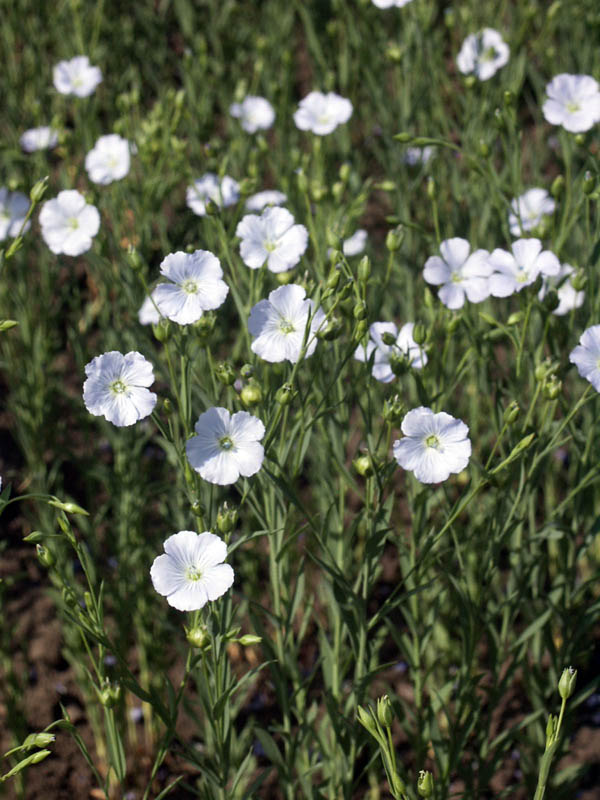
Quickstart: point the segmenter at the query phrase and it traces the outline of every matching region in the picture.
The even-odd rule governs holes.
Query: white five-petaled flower
[[[298,109],[294,114],[294,122],[300,130],[307,130],[321,136],[332,133],[338,125],[346,123],[352,115],[353,107],[350,101],[333,92],[325,94],[318,91],[313,91],[300,101]]]
[[[404,6],[413,0],[372,0],[373,4],[377,7],[381,9],[386,9],[394,7],[398,7],[399,8]]]
[[[590,76],[586,75],[562,73],[554,77],[546,87],[547,98],[542,107],[543,114],[546,120],[554,125],[560,125],[568,131],[575,133],[587,131],[600,121],[600,87],[597,81]]]
[[[155,558],[150,571],[151,578],[155,591],[166,597],[168,604],[180,611],[192,611],[200,609],[209,601],[215,600],[223,595],[233,584],[234,572],[230,565],[222,563],[227,555],[227,547],[224,541],[214,534],[207,532],[197,533],[185,530],[172,535],[166,539],[163,545],[165,553]]]
[[[100,224],[100,216],[96,207],[86,203],[85,197],[76,190],[66,190],[59,193],[57,197],[44,203],[39,216],[39,220],[43,239],[53,253],[74,256],[80,255],[91,248],[93,238],[98,232]]]
[[[275,273],[288,271],[298,263],[308,244],[308,231],[302,224],[295,224],[294,216],[286,209],[277,206],[265,208],[260,217],[253,214],[244,216],[236,228],[236,236],[241,237],[240,254],[245,264],[254,270],[266,263],[269,270]]]
[[[471,455],[471,443],[468,437],[469,428],[465,423],[444,412],[434,413],[430,408],[420,407],[408,412],[404,418],[401,427],[404,437],[393,444],[393,454],[399,465],[405,469],[413,472],[418,480],[423,483],[438,483],[446,480],[451,473],[458,473],[465,469]]]
[[[0,242],[9,237],[14,238],[19,234],[30,207],[30,202],[26,195],[18,191],[12,192],[5,187],[0,187]],[[27,230],[30,226],[29,221],[24,230]]]
[[[92,150],[87,153],[85,160],[85,167],[92,182],[99,184],[106,185],[116,180],[120,180],[128,174],[130,167],[130,145],[127,140],[116,134],[111,134],[100,137]]]
[[[117,426],[129,426],[151,414],[158,397],[147,389],[154,381],[153,366],[138,352],[132,351],[124,355],[117,351],[110,351],[95,358],[85,366],[87,378],[83,386],[83,398],[87,411],[96,416],[103,416],[110,422]]]
[[[287,201],[287,195],[280,191],[276,190],[265,190],[249,196],[246,202],[246,209],[249,211],[261,211],[267,206],[280,206]]]
[[[230,287],[222,280],[223,273],[219,260],[211,251],[198,250],[191,254],[180,251],[167,255],[160,266],[161,274],[173,282],[159,284],[152,293],[152,297],[161,314],[171,320],[182,325],[191,324],[199,320],[204,311],[218,308],[226,299]]]
[[[595,325],[586,329],[580,338],[580,344],[573,349],[569,356],[570,362],[576,365],[578,371],[581,376],[590,382],[596,391],[600,392],[600,325]]]
[[[462,74],[474,74],[479,80],[484,81],[489,79],[502,67],[508,62],[510,50],[498,31],[490,28],[485,28],[478,33],[469,35],[464,41],[457,57],[457,66]]]
[[[227,207],[239,202],[239,185],[237,181],[226,174],[221,180],[216,174],[208,172],[186,189],[186,201],[189,208],[197,215],[206,216],[206,201],[210,200],[220,207]]]
[[[264,457],[264,450],[260,442],[265,433],[265,427],[261,420],[245,411],[241,411],[231,415],[229,411],[220,407],[212,407],[200,415],[195,425],[196,436],[189,439],[186,444],[186,452],[189,463],[200,475],[203,479],[213,484],[228,485],[237,481],[240,476],[249,477],[260,471]]]
[[[67,95],[74,95],[81,98],[91,95],[102,80],[102,72],[98,67],[90,65],[88,56],[77,56],[68,61],[61,61],[53,69],[53,83],[58,92]]]
[[[306,336],[306,350],[303,357],[308,358],[313,354],[317,344],[316,334],[325,320],[325,314],[320,308],[314,313],[314,304],[312,300],[306,299],[304,287],[290,283],[272,291],[267,299],[262,300],[252,308],[248,322],[249,333],[254,337],[251,347],[252,351],[265,360],[271,362],[279,362],[287,360],[294,364],[299,360]],[[308,322],[311,313],[310,328],[307,333]]]
[[[557,291],[559,301],[559,305],[552,312],[554,315],[561,316],[580,307],[583,303],[585,298],[585,292],[576,290],[572,285],[570,276],[575,272],[574,268],[568,264],[561,264],[558,275],[551,277],[545,277],[538,296],[541,301],[549,290],[558,286]]]
[[[439,298],[449,309],[457,309],[463,307],[466,297],[470,302],[480,303],[490,295],[488,280],[492,270],[488,264],[489,252],[481,249],[470,253],[470,245],[467,240],[456,237],[442,241],[440,248],[441,257],[433,255],[425,262],[424,277],[427,282],[434,285],[440,285]]]
[[[229,111],[232,116],[240,119],[241,125],[244,130],[249,133],[254,133],[259,130],[265,130],[271,127],[275,119],[275,112],[270,102],[264,97],[250,95],[245,97],[241,103],[233,103],[230,107]]]
[[[354,357],[359,361],[368,362],[374,353],[372,372],[373,377],[382,382],[387,383],[393,381],[395,377],[391,364],[394,357],[401,359],[410,367],[420,369],[427,363],[427,356],[414,340],[412,335],[415,324],[411,322],[403,325],[399,332],[395,324],[391,322],[375,322],[369,328],[369,340],[366,345],[359,345],[355,352]],[[383,339],[384,334],[394,338],[394,343],[386,344]]]
[[[511,244],[512,253],[496,248],[489,257],[489,263],[494,271],[489,278],[490,294],[496,297],[506,297],[521,290],[535,281],[539,274],[546,276],[557,276],[560,270],[560,263],[555,255],[549,251],[542,251],[542,244],[540,240],[534,238],[517,240]]]
[[[551,215],[555,209],[555,202],[545,189],[539,188],[533,188],[511,201],[511,212],[509,212],[509,223],[510,231],[513,236],[521,236],[523,232],[536,228],[542,222],[544,215]]]
[[[20,144],[24,152],[29,153],[44,149],[53,149],[58,143],[58,132],[47,125],[26,130],[20,137]]]

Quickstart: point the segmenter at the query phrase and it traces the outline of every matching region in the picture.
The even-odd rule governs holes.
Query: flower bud
[[[338,295],[340,302],[344,300],[349,296],[352,291],[353,286],[355,281],[348,279],[342,285],[339,290]]]
[[[395,425],[401,422],[405,414],[405,408],[397,393],[394,397],[385,401],[382,413],[383,418],[385,421]]]
[[[215,203],[212,199],[208,198],[205,201],[205,211],[206,215],[210,216],[214,216],[218,215],[219,211],[219,207],[217,203]]]
[[[260,385],[254,381],[244,386],[240,394],[240,398],[245,408],[249,408],[257,405],[261,403],[263,398],[263,394]]]
[[[56,498],[53,498],[47,501],[49,505],[59,509],[65,512],[65,513],[82,515],[87,516],[90,514],[87,511],[77,504],[72,502],[65,502],[61,501]]]
[[[404,227],[400,225],[395,228],[389,231],[386,237],[386,247],[390,252],[394,252],[398,250],[401,246],[404,238]]]
[[[263,638],[257,635],[250,634],[246,634],[237,640],[243,646],[251,646],[260,644]]]
[[[63,601],[67,607],[72,608],[76,606],[77,602],[77,598],[73,590],[69,587],[63,586],[61,594]]]
[[[374,472],[373,465],[371,460],[367,454],[362,454],[354,459],[353,466],[357,473],[363,477],[368,477],[372,476]]]
[[[405,49],[395,44],[392,44],[387,47],[385,51],[385,55],[386,59],[393,63],[399,63],[402,61],[404,50]]]
[[[413,135],[407,132],[401,132],[393,136],[393,139],[399,142],[404,143],[408,143],[412,141],[414,137]]]
[[[341,251],[341,239],[339,231],[333,229],[328,227],[326,230],[326,239],[327,245],[337,251]]]
[[[393,192],[397,187],[395,182],[391,180],[385,180],[375,184],[373,187],[379,190],[387,192]]]
[[[363,283],[367,282],[371,274],[371,263],[369,257],[366,255],[361,258],[361,259],[358,265],[357,275],[359,282]]]
[[[339,176],[340,180],[346,184],[349,179],[351,172],[351,166],[348,162],[344,162],[340,167],[339,172]]]
[[[224,534],[228,534],[233,530],[237,522],[238,516],[238,509],[233,506],[230,507],[226,501],[225,501],[220,508],[217,514],[217,527],[220,532]]]
[[[343,196],[345,189],[344,183],[340,181],[333,182],[332,191],[332,195],[335,201],[340,203]]]
[[[38,733],[33,733],[27,736],[22,745],[22,749],[28,749],[34,747],[38,747],[43,748],[55,741],[55,735],[50,733],[42,732]]]
[[[49,176],[45,176],[45,177],[37,181],[33,186],[30,191],[30,198],[33,204],[36,204],[40,202],[44,195],[48,185]]]
[[[386,331],[382,334],[381,338],[383,342],[386,346],[391,346],[395,345],[397,337],[392,332]]]
[[[24,542],[32,543],[36,543],[43,542],[45,535],[40,531],[34,531],[22,538]]]
[[[504,411],[503,418],[503,422],[507,425],[511,425],[516,421],[519,416],[520,412],[520,407],[516,401],[511,401]]]
[[[119,701],[122,695],[122,691],[120,683],[112,683],[107,681],[103,689],[96,691],[100,702],[105,708],[113,708]]]
[[[558,721],[557,716],[550,714],[548,718],[546,729],[546,750],[550,748],[556,741]]]
[[[510,90],[505,90],[503,95],[503,99],[505,107],[509,108],[513,107],[515,102],[515,98],[514,93]]]
[[[566,700],[573,694],[575,687],[577,675],[577,671],[570,667],[563,669],[558,685],[558,690],[562,699]]]
[[[550,400],[554,400],[558,398],[562,390],[562,382],[554,375],[550,375],[543,384],[542,390],[545,397]]]
[[[221,362],[215,365],[215,376],[223,385],[230,386],[235,382],[236,378],[235,372],[232,366],[229,362]]]
[[[48,548],[41,544],[36,544],[36,550],[37,558],[41,565],[47,568],[51,568],[55,563],[56,560],[54,554]]]
[[[585,287],[587,283],[587,276],[583,268],[580,268],[571,276],[570,281],[573,288],[577,291],[582,291]]]
[[[542,303],[545,309],[550,312],[554,311],[559,305],[560,301],[557,290],[555,288],[551,288],[544,296]]]
[[[380,724],[385,728],[391,727],[393,720],[393,711],[391,703],[387,694],[377,700],[377,718]]]
[[[427,336],[427,332],[425,326],[421,323],[418,322],[414,325],[412,334],[414,342],[418,345],[422,345],[425,343]]]
[[[19,324],[16,320],[6,319],[0,321],[0,332],[11,329]]]
[[[490,149],[488,143],[483,139],[479,139],[479,154],[484,158],[488,158],[490,154]]]
[[[362,319],[357,321],[356,325],[353,332],[353,338],[355,342],[360,342],[360,341],[368,329],[368,324],[366,320]]]
[[[585,143],[585,137],[583,134],[579,133],[579,134],[575,135],[574,140],[576,145],[579,146],[583,146]]]
[[[336,289],[339,283],[342,271],[340,266],[336,264],[331,270],[327,279],[326,287],[330,289]]]
[[[153,333],[155,337],[159,342],[164,343],[170,338],[171,332],[171,326],[169,320],[162,317],[157,324],[153,324],[152,327]]]
[[[353,309],[353,315],[356,320],[362,320],[366,319],[367,315],[367,308],[366,304],[363,300],[359,300],[355,305]]]
[[[430,200],[434,200],[436,196],[436,184],[434,179],[431,175],[427,180],[426,191],[428,196]]]
[[[469,75],[464,80],[465,86],[467,89],[471,89],[477,84],[477,80],[474,75]]]
[[[205,509],[202,503],[197,499],[191,503],[191,510],[194,515],[198,517],[204,517]]]
[[[280,285],[286,285],[291,282],[294,274],[294,269],[286,271],[275,273],[275,278]]]
[[[558,175],[552,182],[550,191],[552,196],[556,199],[563,195],[565,183],[565,179],[563,175]]]
[[[506,322],[507,326],[511,326],[519,324],[523,320],[524,315],[522,311],[517,311],[510,314]]]
[[[404,375],[408,372],[410,365],[410,361],[404,353],[392,351],[389,358],[390,367],[393,373],[396,377],[400,377]]]
[[[201,625],[190,629],[186,629],[186,638],[189,644],[194,648],[203,649],[207,647],[210,643],[210,637],[206,625]]]
[[[421,770],[419,773],[417,788],[418,792],[421,797],[428,798],[433,797],[434,791],[434,781],[431,772]]]
[[[296,174],[296,178],[297,184],[299,190],[302,194],[306,194],[308,189],[308,180],[306,175],[303,170],[298,170]]]
[[[593,192],[596,186],[596,178],[588,169],[584,175],[582,187],[584,194],[589,195]]]
[[[241,367],[240,371],[240,375],[246,380],[254,376],[254,365],[247,363]]]
[[[140,256],[136,248],[130,243],[127,248],[127,257],[130,268],[135,271],[139,270],[142,266],[142,261]]]
[[[332,341],[338,338],[342,331],[343,325],[341,320],[337,317],[333,316],[328,321],[326,325],[319,328],[316,334],[318,339],[326,341]]]
[[[311,197],[314,202],[318,203],[326,196],[327,192],[327,187],[318,180],[312,180],[310,186],[310,191]]]
[[[543,381],[553,372],[554,368],[552,361],[548,357],[539,364],[535,366],[534,375],[535,379],[539,382]]]
[[[278,403],[283,406],[288,405],[292,402],[294,398],[296,393],[293,389],[292,384],[288,383],[284,383],[276,392],[275,398]]]
[[[360,724],[375,738],[379,740],[379,733],[374,718],[365,708],[358,706],[357,709],[357,717]]]

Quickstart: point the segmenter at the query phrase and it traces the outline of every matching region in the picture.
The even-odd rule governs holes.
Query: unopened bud
[[[246,177],[240,181],[239,186],[239,193],[242,197],[246,197],[256,191],[257,186],[257,182],[256,178]]]
[[[404,238],[404,230],[402,226],[397,226],[396,228],[389,231],[386,237],[386,247],[390,252],[394,252],[398,250],[401,246]]]
[[[186,639],[191,646],[198,649],[203,649],[209,645],[210,641],[210,637],[206,625],[201,625],[190,629],[186,629]]]
[[[194,515],[198,517],[204,517],[205,509],[202,503],[197,499],[191,503],[191,510]]]
[[[404,50],[403,48],[395,44],[392,44],[387,47],[385,51],[385,55],[386,59],[393,63],[399,63],[402,61]]]
[[[255,382],[251,382],[242,388],[240,395],[240,398],[244,407],[249,408],[257,405],[261,403],[263,398],[263,394],[260,385]]]
[[[377,700],[377,717],[380,724],[385,728],[391,727],[393,720],[393,711],[391,703],[387,694]]]
[[[238,516],[238,512],[237,507],[229,506],[227,502],[224,502],[217,513],[217,527],[220,532],[224,534],[230,533],[234,528],[237,522]]]
[[[385,180],[375,184],[374,188],[383,191],[388,192],[392,192],[396,190],[397,186],[395,182],[391,180]]]
[[[363,477],[368,477],[372,476],[374,472],[373,465],[371,460],[367,454],[362,454],[354,459],[353,466],[357,473]]]
[[[489,146],[485,140],[480,139],[479,144],[479,153],[483,158],[487,158],[490,154],[490,150]]]
[[[45,176],[45,177],[37,181],[33,186],[30,191],[30,198],[32,203],[36,204],[40,202],[44,195],[48,185],[49,176]]]
[[[503,97],[505,107],[509,108],[514,106],[515,101],[515,97],[513,92],[509,90],[505,90]]]
[[[436,196],[436,184],[434,179],[431,175],[427,180],[426,191],[428,196],[430,200],[434,200]]]
[[[118,683],[107,682],[103,689],[96,691],[100,702],[105,708],[113,708],[120,700],[122,693],[121,685]]]
[[[404,375],[408,372],[410,366],[410,362],[407,356],[402,352],[397,352],[391,351],[389,358],[389,364],[393,373],[396,377],[400,377]]]
[[[339,318],[334,316],[329,319],[326,325],[319,328],[316,335],[318,339],[326,341],[332,341],[338,338],[342,332],[343,326],[342,322]]]
[[[285,383],[278,389],[276,393],[275,398],[278,403],[283,406],[288,405],[292,402],[296,393],[290,383]]]
[[[549,7],[546,16],[548,21],[552,21],[557,14],[558,14],[561,9],[561,4],[562,6],[561,0],[555,0]]]
[[[346,183],[350,177],[351,171],[351,166],[348,162],[344,162],[340,167],[339,172],[339,176],[340,180]]]
[[[62,593],[61,591],[63,601],[67,607],[72,608],[76,606],[77,602],[77,598],[73,590],[69,587],[63,586]]]
[[[563,669],[558,685],[558,690],[562,699],[567,699],[574,693],[577,675],[577,671],[570,667]]]
[[[558,720],[555,715],[550,714],[548,718],[546,729],[546,750],[550,748],[554,744],[556,740]]]
[[[252,646],[260,644],[263,638],[257,635],[249,634],[245,634],[237,640],[243,646]]]
[[[360,342],[364,335],[368,329],[368,324],[366,320],[362,319],[357,321],[356,325],[353,332],[353,338],[355,342]]]
[[[580,268],[571,276],[570,281],[573,288],[577,291],[582,291],[585,287],[587,283],[587,277],[584,270]]]
[[[551,185],[551,195],[556,199],[563,195],[565,184],[565,179],[563,175],[558,175],[553,181]]]
[[[511,326],[519,324],[523,319],[524,315],[522,311],[517,311],[510,314],[506,322],[507,326]]]
[[[8,330],[18,325],[19,324],[16,320],[6,319],[0,321],[0,332]]]
[[[206,215],[211,216],[216,216],[219,212],[219,208],[218,204],[213,201],[213,200],[209,198],[205,200],[205,211]]]
[[[240,375],[246,380],[254,376],[254,365],[247,363],[241,367],[240,371]]]
[[[413,135],[407,132],[400,132],[392,137],[397,141],[403,143],[409,143],[414,139]]]
[[[27,736],[23,743],[22,748],[27,749],[34,747],[45,747],[55,741],[55,735],[50,733],[42,732],[40,733],[33,733]]]
[[[292,279],[294,274],[294,270],[285,271],[279,272],[275,274],[276,281],[281,285],[286,285],[290,283]]]
[[[359,282],[363,283],[367,282],[371,274],[371,263],[369,257],[366,255],[361,258],[361,259],[358,265],[357,275]]]
[[[51,568],[55,563],[56,560],[54,554],[48,548],[41,544],[36,544],[36,550],[37,558],[41,565],[47,568]]]
[[[596,178],[589,170],[585,172],[582,187],[584,194],[589,195],[593,192],[596,186]]]
[[[328,246],[335,249],[339,251],[341,250],[341,238],[339,232],[335,230],[328,227],[326,230],[326,241]]]
[[[534,375],[535,379],[539,382],[543,381],[553,372],[554,368],[552,361],[548,357],[539,364],[535,366]]]
[[[477,84],[477,80],[474,75],[469,75],[464,80],[465,86],[467,89],[471,89]]]
[[[434,781],[431,772],[421,770],[419,773],[417,788],[418,792],[421,797],[428,798],[433,797],[434,791]]]
[[[339,203],[343,196],[345,190],[345,186],[343,182],[339,181],[335,181],[332,186],[332,194],[335,201]]]
[[[394,397],[385,401],[382,413],[384,420],[394,425],[399,424],[402,420],[405,414],[405,408],[400,399],[399,395],[395,395]]]
[[[382,335],[381,338],[383,342],[386,346],[392,346],[396,344],[397,336],[393,333],[389,331],[385,331]]]
[[[413,328],[412,335],[414,342],[418,345],[422,345],[425,343],[427,336],[427,332],[425,327],[423,323],[416,322]]]
[[[164,343],[170,338],[171,332],[171,325],[168,319],[162,317],[157,323],[152,325],[153,333],[155,337],[159,342]]]
[[[554,400],[558,398],[562,390],[562,382],[554,375],[550,375],[543,385],[542,390],[545,397],[550,400]]]
[[[192,326],[195,334],[202,342],[206,342],[210,337],[214,329],[216,322],[216,315],[212,312],[205,312]]]
[[[505,424],[510,425],[516,421],[519,416],[520,412],[520,407],[516,401],[512,401],[506,408],[503,415],[503,420]]]
[[[574,138],[574,140],[577,146],[583,146],[585,143],[585,137],[583,134],[579,133]]]
[[[318,180],[312,180],[310,186],[310,191],[311,197],[314,202],[318,203],[326,196],[327,192],[327,187]]]
[[[362,320],[366,319],[367,315],[367,308],[366,304],[363,300],[359,300],[355,305],[353,309],[353,315],[356,320]]]
[[[236,375],[232,365],[228,362],[220,362],[215,367],[215,375],[219,382],[227,386],[233,385],[236,379]]]
[[[88,516],[90,513],[77,504],[72,502],[65,502],[61,501],[56,498],[51,498],[53,499],[48,500],[48,505],[58,508],[66,513],[73,514]]]
[[[127,258],[131,269],[135,271],[139,270],[142,266],[142,261],[140,256],[136,248],[131,244],[129,244],[127,250]]]
[[[23,536],[23,541],[29,543],[36,543],[43,542],[45,535],[40,531],[34,531],[24,537]]]

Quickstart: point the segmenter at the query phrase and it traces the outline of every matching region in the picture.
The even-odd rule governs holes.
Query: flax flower
[[[469,241],[458,237],[442,241],[440,248],[440,256],[432,256],[425,262],[424,277],[428,283],[441,286],[439,297],[443,304],[454,310],[462,307],[466,299],[474,303],[479,303],[486,299],[490,294],[488,280],[492,270],[488,263],[489,253],[485,250],[477,250],[471,253]]]
[[[318,91],[313,91],[300,101],[298,109],[294,114],[294,121],[299,130],[310,131],[320,136],[332,133],[338,125],[346,123],[351,117],[353,110],[352,103],[347,99],[333,92],[325,94]]]
[[[475,75],[481,82],[489,79],[502,67],[508,62],[510,51],[508,46],[496,30],[489,28],[485,28],[478,33],[467,36],[457,57],[457,65],[461,73]]]
[[[59,193],[57,197],[44,203],[39,216],[39,220],[43,239],[53,253],[74,256],[79,255],[91,249],[93,237],[98,233],[100,223],[100,216],[96,207],[86,203],[85,197],[76,190],[66,190]]]
[[[511,247],[512,253],[499,249],[494,250],[489,258],[489,264],[494,271],[489,279],[490,295],[497,297],[506,297],[521,290],[534,282],[539,274],[546,276],[558,276],[560,269],[560,263],[555,255],[549,251],[542,251],[542,244],[540,240],[533,238],[528,239],[519,239],[512,243]]]
[[[206,216],[206,201],[210,200],[220,207],[227,207],[235,204],[239,199],[239,184],[231,177],[226,175],[221,179],[213,173],[208,172],[186,189],[186,199],[188,207],[197,215]]]
[[[152,297],[161,314],[171,320],[182,325],[190,324],[199,320],[204,311],[218,308],[226,299],[229,289],[226,283],[222,280],[223,272],[218,258],[210,251],[198,250],[191,254],[180,251],[168,255],[161,264],[160,271],[171,282],[159,284],[152,293]]]
[[[87,153],[85,160],[85,167],[92,182],[104,185],[123,178],[128,174],[130,167],[130,145],[127,140],[116,134],[111,134],[100,137],[92,150]]]
[[[587,131],[600,121],[600,87],[597,81],[590,76],[586,75],[562,73],[554,77],[546,87],[547,98],[542,107],[543,114],[546,120],[554,125],[560,125],[568,131],[575,133]]]
[[[53,69],[53,83],[58,92],[67,95],[74,95],[81,98],[91,95],[102,80],[102,72],[98,67],[90,65],[88,56],[77,56],[68,61],[61,61]]]
[[[254,133],[259,130],[265,130],[272,126],[275,119],[275,112],[269,101],[262,97],[249,95],[240,103],[233,103],[229,110],[231,115],[235,118],[240,119],[241,125],[244,130],[249,133]]]
[[[298,263],[308,244],[308,231],[302,224],[295,224],[294,218],[288,210],[278,207],[267,207],[260,216],[252,214],[244,216],[236,228],[236,235],[241,239],[240,254],[245,264],[252,269],[257,269],[266,264],[270,271],[276,273],[288,271]]]
[[[382,382],[388,383],[394,380],[395,376],[391,362],[396,358],[405,362],[406,366],[418,369],[422,368],[427,362],[427,356],[414,340],[412,335],[415,324],[411,322],[404,324],[399,332],[394,322],[374,322],[369,329],[369,340],[366,345],[360,345],[356,350],[354,356],[359,361],[368,362],[374,353],[372,372],[373,377]],[[393,344],[386,344],[383,338],[386,334],[394,339]]]
[[[133,351],[124,355],[117,351],[110,351],[95,358],[85,366],[85,371],[87,378],[83,386],[83,398],[87,411],[96,416],[103,416],[110,422],[119,427],[131,425],[151,414],[157,401],[156,395],[147,389],[154,381],[153,367],[139,352]]]

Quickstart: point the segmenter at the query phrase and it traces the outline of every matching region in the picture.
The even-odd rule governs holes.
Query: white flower
[[[294,224],[294,218],[288,210],[278,207],[268,207],[259,215],[245,215],[236,227],[236,236],[241,237],[240,254],[245,264],[252,269],[258,269],[266,263],[269,270],[275,273],[287,271],[298,263],[308,244],[308,231],[302,224]]]
[[[510,231],[513,236],[521,236],[523,232],[536,228],[543,221],[543,216],[552,214],[555,209],[555,202],[545,189],[533,188],[511,201],[511,211],[509,215],[509,221]]]
[[[138,312],[138,319],[141,325],[157,324],[160,320],[161,316],[156,307],[156,304],[151,297],[147,296],[144,301]]]
[[[399,8],[404,6],[413,0],[372,0],[373,4],[377,7],[381,9],[387,9],[393,7],[397,7]]]
[[[363,229],[358,229],[353,235],[343,241],[342,251],[345,256],[349,257],[360,254],[365,249],[368,236],[367,231]]]
[[[324,94],[318,91],[313,91],[300,101],[298,109],[294,114],[294,121],[299,130],[308,130],[317,135],[327,135],[334,131],[337,126],[347,122],[351,117],[353,110],[352,104],[349,100],[331,92]]]
[[[130,167],[130,146],[127,140],[116,134],[111,134],[100,137],[92,150],[87,153],[85,160],[85,167],[92,182],[104,185],[123,178],[128,174]]]
[[[102,72],[98,67],[90,65],[88,56],[77,56],[68,61],[61,61],[53,69],[53,83],[58,92],[67,95],[73,94],[81,98],[91,95],[102,80]]]
[[[290,284],[271,291],[267,299],[262,300],[252,308],[248,322],[248,330],[254,338],[251,347],[252,351],[265,360],[271,362],[280,362],[286,359],[295,364],[300,357],[310,314],[315,310],[313,301],[305,298],[305,289],[298,285]],[[308,359],[313,353],[317,344],[316,333],[324,322],[325,314],[319,309],[313,314],[310,324],[304,357]]]
[[[444,412],[434,413],[430,408],[420,407],[407,412],[400,426],[405,437],[393,443],[393,453],[399,465],[405,469],[414,472],[416,479],[423,483],[437,483],[446,480],[451,473],[458,473],[466,468],[471,454],[471,443],[468,437],[469,428],[465,423]]]
[[[583,304],[585,297],[585,292],[577,290],[573,287],[569,276],[575,272],[574,268],[568,264],[562,264],[560,268],[559,272],[555,277],[545,277],[538,296],[541,301],[549,289],[558,286],[557,292],[559,301],[559,305],[552,313],[558,316],[562,316],[569,312],[578,308]]]
[[[227,207],[235,204],[239,199],[239,184],[231,177],[226,175],[220,180],[216,174],[208,172],[186,189],[186,201],[189,208],[196,214],[200,216],[206,216],[206,201],[210,200],[220,207]]]
[[[17,191],[11,192],[5,187],[0,187],[0,242],[9,237],[14,238],[19,234],[30,207],[30,202],[26,195]],[[24,231],[29,229],[30,225],[28,221]]]
[[[260,442],[265,433],[265,427],[261,420],[245,411],[241,411],[232,415],[225,408],[213,407],[200,415],[195,425],[196,436],[189,439],[186,444],[186,452],[189,463],[200,475],[203,479],[213,484],[226,485],[236,482],[240,476],[247,477],[252,476],[260,470],[264,457],[264,450]]]
[[[576,365],[579,373],[582,377],[589,381],[596,390],[600,393],[600,325],[595,325],[586,329],[580,338],[580,344],[573,349],[569,356],[570,362]]]
[[[87,378],[83,386],[83,398],[87,411],[96,416],[103,416],[110,422],[117,426],[129,426],[151,414],[157,401],[156,395],[147,389],[154,381],[153,366],[138,352],[132,351],[124,355],[117,351],[110,351],[94,358],[85,368]]]
[[[517,240],[511,244],[512,254],[502,249],[495,249],[489,257],[489,263],[494,271],[489,280],[490,294],[496,297],[505,297],[521,290],[535,281],[539,273],[545,276],[557,276],[560,270],[560,263],[555,255],[549,251],[542,251],[542,244],[540,240],[534,238]]]
[[[427,362],[427,357],[414,340],[412,335],[415,323],[405,323],[399,333],[395,324],[391,322],[375,322],[369,328],[369,340],[366,346],[360,345],[356,350],[354,356],[358,361],[367,362],[375,352],[372,370],[373,377],[382,382],[387,383],[393,381],[395,376],[390,363],[394,356],[405,361],[408,366],[418,369],[422,368]],[[395,340],[393,344],[388,345],[383,340],[384,333],[393,336]]]
[[[46,126],[42,126],[26,130],[20,137],[20,144],[23,150],[28,153],[44,149],[53,149],[58,143],[58,132],[50,127]]]
[[[414,146],[410,146],[405,149],[403,156],[403,162],[409,166],[426,165],[434,154],[435,150],[433,146],[418,147]]]
[[[474,74],[479,80],[484,81],[489,79],[503,66],[508,62],[510,49],[496,30],[489,28],[485,28],[478,33],[469,35],[464,41],[457,57],[457,65],[462,74]]]
[[[424,269],[424,278],[428,283],[441,286],[439,297],[443,304],[452,309],[457,309],[463,307],[466,297],[470,302],[479,303],[486,299],[490,293],[488,279],[492,271],[488,264],[489,253],[485,250],[479,249],[470,254],[470,243],[464,239],[457,237],[442,241],[440,247],[441,258],[433,255],[426,261]]]
[[[59,193],[57,197],[44,203],[39,216],[39,220],[43,239],[53,253],[74,256],[80,255],[91,248],[93,238],[98,232],[100,224],[100,215],[95,206],[86,203],[85,197],[76,190],[66,190]]]
[[[587,131],[600,120],[600,88],[598,83],[592,76],[563,73],[554,77],[546,87],[547,98],[542,107],[543,115],[548,122],[555,125],[560,125],[568,131],[576,133]]]
[[[197,533],[185,530],[174,534],[166,539],[163,545],[165,553],[155,558],[150,571],[151,578],[155,591],[166,597],[168,604],[180,611],[192,611],[200,609],[209,601],[215,600],[224,594],[233,584],[234,572],[230,565],[222,563],[227,555],[227,547],[224,541],[214,534],[207,532]]]
[[[269,101],[262,97],[249,95],[244,99],[242,103],[233,103],[230,107],[229,111],[232,116],[241,120],[242,128],[249,133],[254,133],[259,130],[264,130],[271,127],[275,119],[275,112]]]
[[[265,190],[252,195],[246,200],[246,209],[249,211],[262,211],[267,205],[279,206],[283,204],[287,201],[287,195],[277,190]]]
[[[223,273],[219,260],[213,253],[203,250],[198,250],[191,254],[180,251],[167,255],[161,264],[161,273],[173,283],[160,283],[152,293],[152,297],[162,315],[181,325],[191,324],[199,320],[205,310],[218,308],[226,299],[230,287],[222,280]]]

